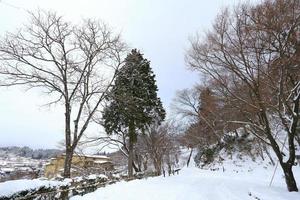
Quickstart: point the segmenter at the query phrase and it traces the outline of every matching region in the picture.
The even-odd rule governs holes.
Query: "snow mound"
[[[56,181],[52,181],[36,179],[31,180],[23,179],[21,180],[16,180],[8,181],[1,183],[0,184],[0,197],[5,197],[10,196],[16,193],[27,190],[31,190],[43,187],[49,188],[54,187],[60,186],[64,186],[68,184],[67,182]]]

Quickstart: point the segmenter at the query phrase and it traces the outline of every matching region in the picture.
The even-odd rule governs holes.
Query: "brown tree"
[[[194,39],[191,43],[192,46],[187,55],[187,61],[191,68],[198,70],[208,75],[222,88],[223,96],[232,101],[234,106],[240,109],[243,114],[243,118],[231,122],[252,128],[254,134],[262,141],[271,146],[276,155],[283,170],[288,190],[291,191],[298,191],[292,170],[295,160],[295,138],[297,135],[297,125],[299,122],[300,78],[299,53],[299,40],[300,14],[300,1],[276,0],[269,0],[255,6],[249,5],[243,5],[239,6],[232,12],[225,10],[218,16],[212,30],[208,32],[204,40]],[[286,159],[283,153],[276,135],[272,129],[272,120],[277,117],[286,134],[288,154]]]
[[[184,142],[188,147],[192,147],[208,145],[219,142],[223,133],[224,126],[223,119],[223,107],[220,103],[220,99],[218,98],[213,90],[211,86],[198,86],[192,89],[186,89],[178,92],[174,101],[173,107],[177,114],[183,118],[186,118],[188,125],[183,138]]]
[[[28,26],[21,29],[16,33],[8,33],[0,42],[0,57],[1,61],[0,72],[2,84],[6,86],[24,85],[30,88],[38,88],[55,98],[48,104],[60,103],[64,104],[65,114],[65,150],[66,156],[64,170],[64,177],[70,177],[70,172],[73,153],[78,143],[86,131],[91,121],[98,109],[114,79],[116,71],[121,64],[123,59],[122,57],[125,50],[125,45],[121,40],[119,35],[114,35],[105,23],[92,20],[84,20],[81,25],[74,25],[63,20],[63,18],[55,13],[40,11],[35,14],[31,14],[31,20]]]

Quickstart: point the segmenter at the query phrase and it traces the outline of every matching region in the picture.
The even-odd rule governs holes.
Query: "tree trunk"
[[[135,164],[133,160],[132,165],[132,166],[135,172],[141,172],[141,171]]]
[[[298,144],[299,147],[300,145],[300,126],[297,130],[297,132],[295,138]]]
[[[263,149],[267,155],[270,160],[272,165],[275,166],[275,163],[269,151],[266,146],[266,144],[261,144],[263,145]]]
[[[192,156],[193,150],[193,149],[192,147],[187,161],[187,167],[188,167]]]
[[[298,190],[296,182],[292,171],[292,166],[294,166],[287,163],[284,163],[280,165],[282,165],[283,172],[284,170],[285,179],[287,186],[287,188],[289,192],[294,192],[292,191],[298,192]]]
[[[136,168],[135,170],[136,172],[141,172],[142,170],[141,171],[142,165],[142,156],[137,155],[137,154],[135,151],[136,157],[137,166],[136,166],[138,171],[136,171]]]
[[[169,177],[170,176],[172,171],[172,167],[170,157],[168,153],[166,164],[167,164],[168,172]]]
[[[133,177],[133,143],[131,139],[129,139],[129,149],[128,164],[128,175],[129,177]]]
[[[161,175],[161,168],[159,164],[160,163],[156,163],[155,168],[156,174],[157,176]]]
[[[148,168],[148,162],[146,157],[145,160],[143,162],[143,168],[145,172]]]
[[[170,176],[172,172],[172,167],[170,163],[166,164],[168,165],[168,175]]]
[[[65,154],[64,171],[63,176],[65,178],[70,178],[71,174],[71,168],[73,153],[73,149],[71,145],[71,126],[70,122],[71,116],[70,118],[71,113],[70,109],[70,105],[71,104],[67,103],[65,105],[65,145],[66,149]]]
[[[67,147],[66,152],[64,166],[64,172],[63,177],[66,178],[70,178],[71,176],[71,167],[72,163],[73,151],[72,149],[68,149]]]
[[[128,151],[129,149],[128,160],[128,175],[129,177],[133,177],[133,157],[134,159],[133,151],[133,147],[135,139],[135,135],[134,124],[133,122],[130,122],[129,127],[129,144]]]
[[[299,119],[299,113],[300,105],[299,107],[300,95],[300,91],[299,93],[293,101],[293,113],[296,113],[296,115],[292,114],[293,118],[292,123],[290,128],[290,132],[288,134],[289,157],[288,161],[286,163],[282,163],[282,167],[285,175],[285,178],[288,189],[288,191],[292,192],[293,191],[298,191],[297,185],[293,174],[292,168],[295,162],[295,145],[294,143],[295,137],[297,133],[297,127]]]
[[[157,156],[157,157],[153,159],[153,162],[156,173],[157,176],[161,175],[162,161],[161,162],[162,159],[161,158]]]

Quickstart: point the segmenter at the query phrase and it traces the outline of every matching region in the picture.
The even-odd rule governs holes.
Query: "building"
[[[76,154],[74,155],[73,156],[72,163],[71,176],[79,176],[98,173],[104,173],[114,170],[114,168],[113,163],[112,163],[110,158],[106,156],[96,155],[82,155]],[[64,167],[65,154],[61,155],[51,159],[50,162],[45,165],[45,169],[44,173],[45,177],[50,178],[56,177],[57,176],[62,175]]]

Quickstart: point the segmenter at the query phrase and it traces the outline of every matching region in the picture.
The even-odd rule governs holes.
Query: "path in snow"
[[[262,200],[293,200],[300,199],[300,193],[291,193],[287,192],[284,182],[281,176],[278,176],[274,183],[274,186],[268,187],[271,170],[260,173],[244,173],[226,172],[203,170],[196,168],[184,168],[179,175],[163,178],[165,177],[159,177],[149,178],[146,180],[136,180],[128,182],[122,182],[102,188],[101,188],[94,192],[81,197],[77,196],[70,199],[73,200],[142,200],[181,200],[185,199],[190,200],[253,200],[257,197]],[[299,184],[300,183],[299,176],[297,176]],[[248,196],[251,192],[252,196]]]

